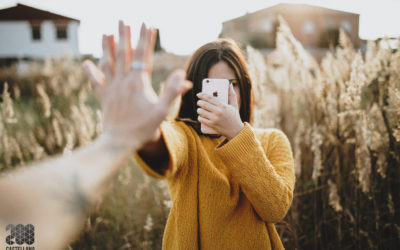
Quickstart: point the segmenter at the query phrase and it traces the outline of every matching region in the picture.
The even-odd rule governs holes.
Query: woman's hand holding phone
[[[240,117],[239,109],[236,94],[231,84],[229,84],[228,93],[228,103],[221,103],[218,98],[202,92],[197,94],[197,95],[200,100],[196,103],[199,107],[197,110],[198,116],[199,114],[198,120],[203,124],[230,140],[234,137],[243,129],[244,125]]]

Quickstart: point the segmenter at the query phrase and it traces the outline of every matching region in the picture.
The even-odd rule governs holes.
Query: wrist
[[[108,131],[109,132],[104,132],[98,139],[98,143],[108,148],[112,148],[114,152],[120,152],[122,153],[128,151],[133,151],[137,149],[138,147],[138,142],[134,139],[136,138],[130,138],[130,141],[126,138]]]
[[[162,138],[161,133],[161,132],[160,128],[157,128],[157,129],[154,133],[150,140],[146,141],[146,142],[139,146],[138,150],[143,151],[141,152],[153,151],[157,149],[160,142]]]
[[[230,135],[226,136],[228,140],[229,139],[230,140],[240,133],[240,132],[244,127],[244,123],[240,123],[240,124],[235,130],[234,129]]]

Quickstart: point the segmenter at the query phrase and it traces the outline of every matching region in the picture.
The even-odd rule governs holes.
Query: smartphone
[[[202,92],[215,97],[222,103],[228,104],[229,83],[229,79],[224,79],[205,78],[202,82]],[[216,131],[209,127],[205,125],[201,124],[201,132],[205,134],[214,134],[212,135],[218,134]]]

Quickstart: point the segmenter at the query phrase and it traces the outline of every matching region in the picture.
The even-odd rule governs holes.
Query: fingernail
[[[185,86],[190,89],[193,88],[193,83],[191,81],[187,81],[186,79],[185,84]]]

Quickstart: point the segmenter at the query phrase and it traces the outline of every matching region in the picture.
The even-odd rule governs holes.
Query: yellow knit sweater
[[[157,178],[165,178],[168,183],[173,203],[163,237],[163,249],[167,250],[224,249],[232,250],[237,249],[284,249],[273,223],[282,220],[291,205],[295,180],[294,173],[294,164],[290,144],[287,138],[281,131],[273,129],[255,129],[245,122],[244,127],[237,136],[224,144],[222,140],[198,135],[193,128],[180,121],[167,120],[161,124],[161,132],[169,152],[170,160],[169,167],[164,176],[151,169],[137,153],[134,157],[143,170],[150,175]]]

